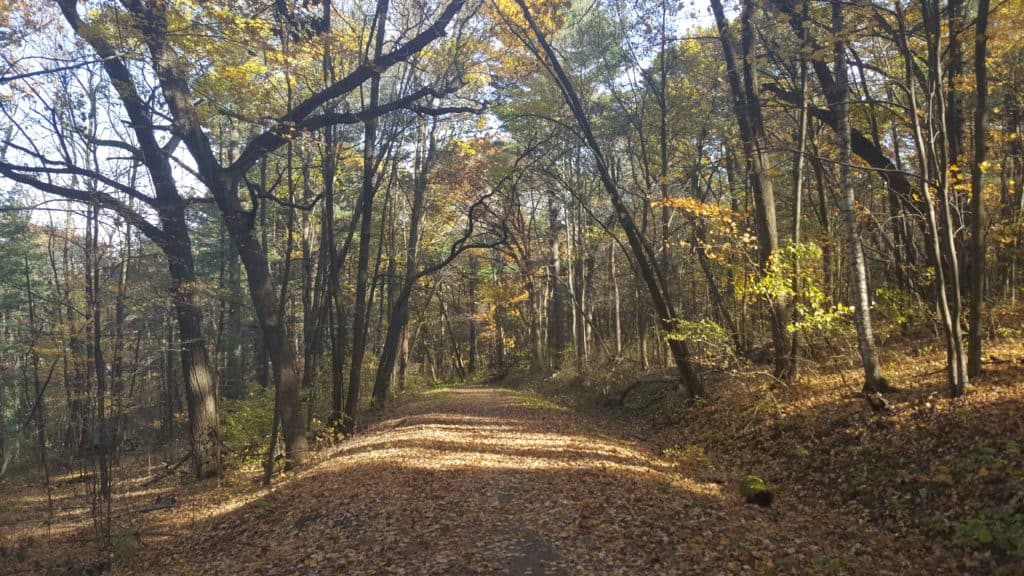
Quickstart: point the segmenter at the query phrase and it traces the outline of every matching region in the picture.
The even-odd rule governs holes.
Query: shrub
[[[927,311],[923,309],[921,301],[912,294],[892,286],[885,286],[876,290],[873,310],[876,316],[887,321],[893,326],[903,330],[909,326],[924,320],[927,316]]]
[[[727,331],[715,322],[705,319],[697,321],[690,321],[678,318],[674,323],[672,331],[665,335],[666,340],[677,340],[687,342],[697,355],[710,356],[715,351],[731,350],[732,345],[731,338]]]
[[[244,462],[259,462],[270,438],[274,405],[273,390],[268,389],[250,398],[238,400],[229,400],[224,402],[221,432],[223,440],[230,453]]]
[[[822,287],[823,272],[821,266],[822,248],[814,243],[800,243],[782,247],[772,255],[765,273],[745,289],[740,291],[740,295],[753,302],[759,299],[788,301],[793,302],[795,309],[795,320],[786,327],[788,331],[802,334],[840,331],[848,329],[852,308],[842,303],[831,303]],[[794,281],[799,276],[799,295],[796,291]]]

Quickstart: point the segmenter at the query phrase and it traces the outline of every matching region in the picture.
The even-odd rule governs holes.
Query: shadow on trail
[[[132,573],[361,574],[655,574],[703,560],[692,537],[722,511],[718,485],[697,483],[673,473],[668,466],[629,446],[585,435],[567,412],[528,406],[502,390],[461,388],[402,407],[401,415],[344,444],[326,460],[280,483],[274,491],[252,501],[227,505],[213,515],[167,528],[177,536],[159,543],[159,548],[139,556]]]

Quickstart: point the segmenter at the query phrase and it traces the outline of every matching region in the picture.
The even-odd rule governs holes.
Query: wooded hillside
[[[609,563],[608,573],[683,573],[693,570],[801,572],[814,557],[814,573],[1008,572],[1024,563],[1022,262],[1024,255],[1024,10],[1019,0],[802,1],[436,0],[0,0],[0,520],[0,564],[17,557],[25,572],[75,570],[75,564],[30,564],[34,543],[87,541],[101,560],[77,568],[144,571],[124,549],[124,532],[181,506],[164,498],[182,487],[205,517],[213,508],[343,463],[367,426],[402,422],[405,399],[461,384],[535,390],[521,402],[552,403],[635,448],[642,475],[680,466],[735,521],[752,513],[744,507],[803,494],[821,506],[780,520],[793,530],[778,547],[768,528],[750,556],[693,557],[690,552],[653,552],[644,565]],[[524,516],[506,533],[535,564],[502,563],[493,556],[404,573],[602,573],[589,556],[574,565],[552,537]],[[913,543],[890,542],[881,568],[831,542],[806,559],[777,552],[812,534],[798,524],[823,513],[852,535],[858,513],[874,534]],[[505,397],[473,388],[452,425],[471,427]],[[389,565],[345,561],[322,570],[388,574]],[[497,410],[525,438],[552,431]],[[503,455],[528,448],[482,424]],[[637,541],[659,522],[640,510]],[[438,455],[428,452],[394,460],[425,465]],[[686,489],[666,500],[687,507]],[[457,449],[480,451],[475,435]],[[275,572],[270,563],[239,570]]]

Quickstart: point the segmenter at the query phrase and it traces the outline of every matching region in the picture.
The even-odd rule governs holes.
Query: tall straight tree
[[[984,174],[988,144],[988,66],[987,61],[989,0],[979,0],[975,34],[975,50],[974,61],[976,85],[974,120],[974,157],[971,166],[971,205],[970,272],[970,318],[968,340],[968,376],[973,377],[980,375],[982,351],[982,326],[984,310],[986,257],[987,247],[986,239],[988,220],[984,199]]]
[[[566,227],[562,220],[561,204],[554,190],[548,192],[548,232],[549,254],[550,258],[548,266],[549,288],[549,297],[547,317],[548,321],[547,340],[549,365],[553,370],[560,367],[563,353],[566,346],[565,323],[566,325],[565,308],[566,291],[562,280],[561,243],[561,237]]]
[[[841,208],[845,225],[844,240],[847,258],[849,291],[854,304],[854,318],[857,331],[859,349],[865,378],[863,389],[866,394],[885,391],[886,386],[876,348],[870,310],[870,299],[868,290],[867,273],[856,210],[856,199],[851,174],[851,133],[849,119],[849,88],[844,19],[842,0],[831,0],[833,48],[835,72],[835,97],[832,101],[831,107],[837,123],[839,142],[839,183],[841,191]]]
[[[369,274],[370,249],[372,241],[373,201],[376,191],[377,145],[377,120],[369,117],[364,123],[362,182],[359,202],[361,206],[360,234],[356,278],[356,290],[353,314],[353,328],[349,385],[342,428],[345,433],[350,433],[354,430],[360,392],[363,359],[365,351],[369,308],[367,293]],[[378,0],[372,22],[370,40],[372,61],[378,60],[383,52],[385,30],[389,0]],[[368,108],[377,108],[380,95],[380,74],[374,74],[370,80]]]

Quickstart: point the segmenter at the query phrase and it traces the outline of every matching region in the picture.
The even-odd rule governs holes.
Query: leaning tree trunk
[[[224,210],[225,220],[236,244],[248,281],[248,287],[262,333],[264,345],[274,371],[280,403],[279,409],[286,452],[286,469],[303,464],[308,448],[301,408],[301,379],[296,360],[296,356],[285,321],[281,314],[279,300],[274,289],[266,254],[252,227],[245,225],[245,218]]]
[[[653,251],[639,231],[612,175],[576,90],[561,64],[558,56],[538,26],[524,0],[515,0],[540,47],[534,55],[548,66],[581,131],[584,142],[594,158],[599,178],[612,204],[617,220],[624,231],[641,276],[648,289],[658,318],[659,327],[666,333],[672,332],[678,319],[677,313],[666,295],[664,276],[657,266]],[[680,383],[690,397],[704,395],[704,386],[692,364],[688,345],[683,340],[673,339],[669,341],[670,351],[677,368]]]

